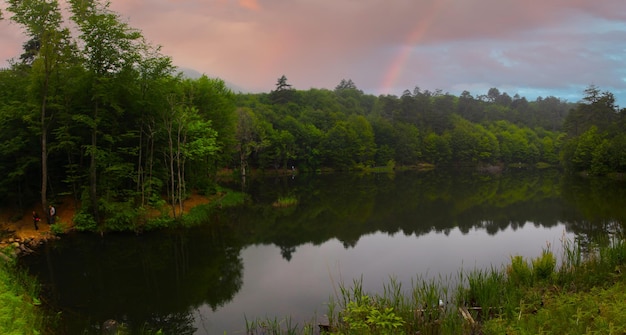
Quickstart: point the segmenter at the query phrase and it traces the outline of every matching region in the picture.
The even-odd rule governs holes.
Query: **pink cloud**
[[[458,0],[292,0],[210,0],[112,0],[112,8],[129,21],[130,25],[141,29],[150,42],[163,46],[163,53],[172,56],[175,64],[219,77],[255,91],[270,91],[279,75],[285,74],[296,88],[321,87],[333,88],[342,78],[352,78],[361,87],[378,92],[387,78],[390,93],[398,94],[417,85],[443,89],[474,80],[496,86],[526,82],[533,85],[558,86],[565,82],[592,79],[595,74],[609,75],[605,82],[622,87],[626,85],[618,76],[624,76],[624,70],[615,70],[617,62],[601,58],[611,44],[623,45],[623,29],[612,34],[593,35],[594,25],[626,21],[626,5],[623,0],[605,0],[598,2],[583,0],[547,0],[530,2],[491,0],[462,1]],[[19,32],[6,30],[7,22],[0,22],[0,57],[18,56],[23,38]],[[577,67],[587,70],[584,76],[576,72]],[[532,69],[539,69],[536,77],[532,76]],[[584,52],[596,58],[584,58]]]
[[[258,0],[239,0],[239,5],[243,8],[256,11],[260,9],[260,7],[257,1]]]

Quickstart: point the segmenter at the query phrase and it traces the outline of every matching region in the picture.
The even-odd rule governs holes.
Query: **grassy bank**
[[[40,303],[38,299],[38,286],[34,278],[27,275],[25,271],[19,270],[12,261],[4,259],[0,261],[0,334],[44,334],[46,319],[43,312],[40,307]]]
[[[338,291],[330,300],[326,333],[334,335],[371,334],[590,334],[626,334],[626,280],[623,274],[626,269],[626,243],[622,240],[616,240],[603,247],[584,248],[568,241],[563,243],[563,253],[558,259],[548,247],[538,258],[525,259],[520,256],[512,257],[510,263],[499,268],[481,269],[459,272],[455,278],[415,279],[406,290],[401,283],[392,279],[383,287],[382,294],[363,292],[361,280],[354,281],[351,285],[338,284]],[[292,327],[290,322],[248,322],[248,334],[313,334],[318,325],[307,324],[302,327]]]

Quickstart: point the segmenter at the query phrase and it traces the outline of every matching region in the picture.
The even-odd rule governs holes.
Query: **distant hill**
[[[179,67],[178,70],[182,73],[184,77],[191,79],[197,79],[199,78],[204,74],[196,70],[188,68]],[[225,83],[227,87],[231,89],[234,93],[250,93],[246,90],[239,86],[221,78],[220,79],[224,80]],[[216,78],[209,74],[205,74],[207,77],[212,78]]]

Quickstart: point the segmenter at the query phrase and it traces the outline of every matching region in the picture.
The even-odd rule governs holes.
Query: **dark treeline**
[[[622,223],[626,217],[626,208],[622,204],[626,190],[623,183],[607,178],[587,178],[562,173],[556,169],[509,169],[501,174],[487,174],[471,169],[448,169],[443,168],[424,171],[404,171],[396,173],[305,174],[293,179],[287,175],[273,178],[260,178],[249,183],[249,191],[254,198],[252,204],[243,208],[226,209],[215,214],[215,222],[221,222],[236,230],[241,242],[237,245],[273,244],[280,248],[286,260],[300,246],[307,244],[320,245],[332,239],[340,240],[346,248],[354,247],[362,237],[380,232],[391,235],[398,234],[420,236],[435,233],[447,234],[456,231],[466,234],[478,230],[493,235],[509,230],[517,230],[529,225],[551,228],[564,224],[568,232],[576,235],[578,241],[587,243],[624,230]],[[299,199],[299,205],[278,210],[268,210],[274,200],[288,193]]]
[[[249,168],[312,171],[328,168],[338,170],[364,169],[372,166],[460,165],[534,164],[540,162],[598,174],[626,171],[626,139],[623,110],[619,113],[612,94],[591,86],[582,102],[575,105],[551,96],[530,101],[517,95],[512,97],[494,88],[477,98],[464,91],[459,97],[439,91],[406,90],[401,96],[364,94],[351,80],[342,80],[334,90],[321,89],[297,90],[282,75],[271,93],[233,94],[219,78],[183,79],[169,58],[144,40],[142,34],[110,10],[108,2],[69,0],[68,13],[63,13],[56,0],[6,0],[8,7],[4,16],[22,27],[27,38],[21,55],[12,61],[11,67],[0,71],[0,199],[22,210],[38,200],[43,209],[66,193],[82,205],[74,221],[87,230],[135,230],[147,208],[160,208],[178,217],[183,211],[183,201],[192,189],[210,193],[215,187],[216,171],[229,166],[244,176]]]
[[[438,165],[493,165],[519,163],[526,165],[540,163],[563,166],[573,170],[601,174],[626,171],[624,144],[624,110],[618,111],[613,94],[591,85],[585,92],[585,98],[577,104],[567,102],[555,97],[538,98],[532,102],[517,95],[512,97],[492,87],[485,95],[475,97],[465,90],[459,97],[439,91],[405,90],[401,97],[390,95],[376,96],[365,94],[350,80],[342,80],[334,90],[314,89],[303,91],[293,89],[283,75],[269,94],[238,94],[239,131],[246,136],[238,136],[241,144],[240,169],[252,166],[264,169],[296,167],[305,170],[328,168],[347,170],[374,166],[415,165],[422,163]]]

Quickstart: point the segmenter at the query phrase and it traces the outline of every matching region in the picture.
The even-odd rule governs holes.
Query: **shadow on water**
[[[105,321],[111,319],[126,323],[134,332],[163,329],[165,334],[192,334],[196,331],[189,313],[190,309],[204,304],[216,309],[231,300],[241,287],[243,265],[239,256],[240,250],[227,234],[208,229],[194,231],[178,232],[162,232],[138,236],[130,235],[110,235],[103,238],[93,235],[78,234],[66,236],[61,240],[48,243],[38,256],[26,259],[31,269],[45,285],[46,299],[62,311],[63,321],[62,329],[66,334],[87,333],[100,334],[98,328]]]
[[[193,312],[203,305],[215,311],[228,304],[241,291],[245,264],[241,258],[242,249],[256,245],[273,245],[279,248],[281,256],[288,263],[301,245],[319,246],[333,239],[340,241],[344,249],[353,249],[362,237],[378,233],[419,237],[434,233],[448,236],[453,230],[465,235],[471,231],[482,230],[495,237],[500,231],[521,229],[526,225],[549,228],[562,225],[582,241],[591,241],[594,236],[622,233],[626,219],[626,188],[624,183],[603,179],[588,179],[566,176],[555,170],[534,171],[514,170],[497,175],[472,172],[456,173],[434,170],[420,173],[302,175],[249,180],[245,188],[251,199],[244,207],[219,211],[204,226],[189,230],[161,232],[142,235],[110,235],[104,237],[76,234],[46,244],[38,253],[24,258],[22,262],[44,284],[46,301],[62,312],[61,333],[98,333],[103,322],[111,318],[126,323],[135,331],[162,329],[167,334],[188,334],[201,333],[193,319]],[[271,203],[284,196],[297,198],[297,205],[276,209]]]

